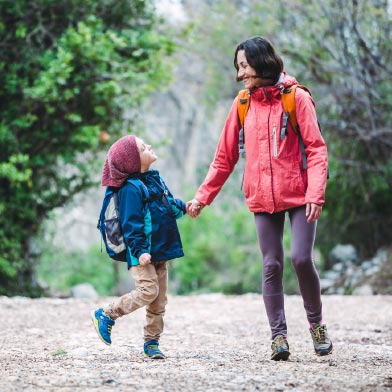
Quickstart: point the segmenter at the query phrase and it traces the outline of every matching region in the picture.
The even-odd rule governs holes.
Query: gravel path
[[[226,296],[219,294],[180,297],[171,295],[167,309],[165,332],[161,340],[161,347],[167,356],[166,360],[144,360],[142,355],[144,308],[117,321],[112,333],[113,344],[108,348],[98,338],[89,317],[89,310],[107,302],[108,298],[97,300],[65,299],[37,299],[0,297],[0,312],[3,319],[0,338],[0,392],[17,391],[169,391],[318,391],[392,391],[392,296],[323,296],[324,314],[335,349],[331,356],[320,358],[314,355],[301,298],[297,296],[286,296],[286,304],[291,356],[288,362],[274,362],[269,359],[270,353],[269,330],[261,296],[254,294],[239,296]]]

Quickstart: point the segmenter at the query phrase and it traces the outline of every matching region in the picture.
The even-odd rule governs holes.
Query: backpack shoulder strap
[[[139,179],[132,179],[128,178],[127,181],[128,182],[132,184],[139,189],[142,194],[144,203],[148,201],[150,196],[149,193],[149,192],[145,184]]]
[[[288,116],[288,120],[290,123],[294,132],[299,135],[299,127],[296,115],[296,107],[295,96],[296,88],[300,88],[306,91],[310,96],[312,92],[305,86],[296,84],[284,89],[282,92],[282,103],[284,111]]]
[[[305,150],[305,146],[301,134],[296,115],[296,107],[295,96],[296,88],[300,88],[308,92],[311,96],[310,90],[306,87],[302,85],[293,85],[289,87],[282,90],[282,102],[284,113],[283,121],[283,125],[281,133],[281,138],[284,138],[285,131],[287,120],[289,121],[295,134],[299,135],[299,144],[301,152],[302,158],[302,166],[305,171],[307,168],[307,159]]]
[[[297,121],[296,114],[295,93],[297,85],[294,85],[284,89],[282,92],[282,103],[283,109],[292,127],[293,131],[297,134],[299,133],[298,123]]]
[[[241,125],[242,127],[243,125],[245,120],[246,114],[249,108],[250,102],[250,97],[248,88],[243,90],[238,91],[238,100],[237,105],[238,111],[238,115]]]
[[[244,89],[239,91],[237,97],[237,108],[238,116],[241,126],[239,133],[239,143],[238,145],[239,149],[239,153],[241,157],[245,158],[245,146],[244,123],[247,112],[249,108],[250,102],[250,95],[248,89]]]

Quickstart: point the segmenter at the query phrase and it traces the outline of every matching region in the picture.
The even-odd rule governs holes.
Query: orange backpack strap
[[[308,88],[302,85],[293,85],[289,87],[282,90],[282,103],[284,112],[283,117],[283,122],[281,132],[281,139],[282,141],[287,133],[287,121],[289,121],[295,134],[299,135],[299,142],[302,158],[302,166],[305,171],[307,168],[307,160],[304,143],[301,135],[300,130],[297,119],[296,114],[295,92],[297,87],[302,89],[306,91],[311,95],[311,94]]]
[[[242,128],[244,123],[246,115],[247,112],[250,104],[250,100],[249,91],[248,89],[243,89],[245,90],[240,90],[238,93],[238,115]]]
[[[245,144],[244,123],[245,119],[250,103],[250,97],[248,88],[243,90],[238,91],[238,97],[237,108],[239,120],[240,120],[241,128],[239,132],[239,143],[238,145],[239,149],[239,153],[242,158],[245,158],[246,155],[245,150]]]
[[[299,128],[297,119],[296,114],[296,109],[295,96],[296,88],[300,88],[308,92],[311,96],[310,90],[306,87],[302,85],[293,85],[284,89],[282,92],[282,102],[283,108],[287,118],[291,125],[293,130],[297,134],[299,134]]]

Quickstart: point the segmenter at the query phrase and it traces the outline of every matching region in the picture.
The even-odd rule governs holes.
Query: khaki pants
[[[167,284],[168,280],[167,261],[149,265],[131,267],[130,270],[135,282],[136,288],[131,292],[122,296],[116,301],[104,308],[104,312],[114,320],[122,316],[130,313],[144,306],[146,307],[146,323],[144,329],[144,340],[147,341],[152,339],[159,340],[161,333],[163,332],[164,324],[163,318],[165,313],[165,307],[167,303]]]

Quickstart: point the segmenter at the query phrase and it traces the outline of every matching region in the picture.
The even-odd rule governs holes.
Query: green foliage
[[[61,247],[50,246],[48,242],[41,256],[36,271],[38,276],[41,281],[43,286],[48,286],[52,291],[69,292],[72,286],[88,282],[95,288],[100,295],[105,296],[110,296],[115,294],[115,287],[118,276],[118,271],[115,267],[123,267],[124,263],[115,262],[109,258],[104,249],[102,253],[99,245],[91,247],[87,252],[79,250],[71,251]]]
[[[261,259],[251,214],[243,207],[234,211],[228,208],[218,211],[212,208],[205,208],[201,216],[194,220],[188,217],[183,218],[179,223],[185,254],[184,258],[174,262],[172,274],[173,288],[179,294],[202,291],[221,291],[227,293],[260,292],[261,272]]]
[[[67,351],[61,348],[60,348],[56,350],[51,352],[50,354],[53,356],[60,356],[67,355],[68,353]]]
[[[200,216],[194,221],[187,217],[182,219],[179,223],[185,254],[185,258],[172,262],[171,279],[171,290],[181,294],[192,292],[223,292],[229,294],[240,294],[250,292],[261,292],[262,272],[262,258],[259,247],[253,216],[245,206],[233,208],[228,205],[220,211],[213,208],[205,208]],[[286,260],[285,264],[284,284],[288,293],[297,293],[298,289],[295,274],[292,270],[289,251],[289,228],[285,233],[285,250]]]
[[[20,1],[3,0],[0,18],[0,38],[2,45],[0,56],[0,99],[2,103],[0,110],[0,232],[2,239],[0,246],[0,294],[28,293],[28,287],[34,284],[34,266],[36,255],[33,238],[37,236],[43,221],[51,210],[66,203],[77,193],[96,183],[96,174],[101,168],[96,153],[107,148],[103,134],[114,140],[124,132],[132,131],[133,123],[121,120],[124,110],[134,110],[149,92],[161,85],[168,71],[163,59],[174,51],[174,43],[159,32],[159,22],[154,16],[154,9],[150,2],[138,0],[89,0],[81,3],[75,0],[44,0]]]

